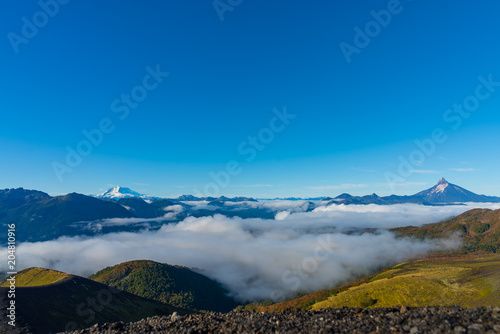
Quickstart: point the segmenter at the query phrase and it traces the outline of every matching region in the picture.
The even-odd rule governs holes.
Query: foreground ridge
[[[96,325],[88,329],[71,332],[75,334],[92,333],[242,333],[391,333],[500,333],[500,307],[487,307],[472,309],[467,309],[456,307],[440,307],[408,308],[404,307],[398,308],[387,308],[371,309],[349,308],[332,309],[317,311],[288,311],[281,313],[258,313],[246,311],[235,311],[225,314],[213,313],[188,315],[181,317],[176,314],[160,317],[152,317],[133,323],[119,323]]]

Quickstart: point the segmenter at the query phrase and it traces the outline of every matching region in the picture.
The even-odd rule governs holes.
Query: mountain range
[[[403,196],[393,195],[382,197],[375,194],[364,196],[354,196],[344,193],[330,200],[330,204],[370,204],[387,205],[407,203],[412,203],[426,205],[437,205],[452,204],[470,202],[500,202],[500,197],[481,195],[476,194],[461,187],[450,183],[443,178],[441,178],[436,185],[430,188],[409,196]]]
[[[479,195],[465,189],[457,185],[450,183],[442,177],[435,186],[412,195],[393,195],[381,197],[374,193],[374,194],[363,196],[355,196],[345,193],[333,198],[329,197],[303,198],[292,197],[284,198],[275,198],[275,200],[306,200],[313,201],[328,200],[332,204],[373,204],[386,205],[406,203],[413,203],[427,205],[435,205],[459,203],[470,202],[500,202],[500,197],[493,196]],[[150,199],[154,201],[161,198],[144,195],[125,187],[116,186],[94,197],[102,199],[111,199],[116,201],[126,198],[135,198]],[[230,201],[231,202],[258,201],[254,199],[246,197],[238,197],[230,198],[223,196],[218,198],[212,197],[198,197],[191,195],[183,195],[173,199],[169,198],[168,200],[174,202],[191,201],[189,202],[204,201],[218,203]]]
[[[42,192],[19,188],[15,189],[0,190],[0,219],[4,224],[16,223],[17,241],[36,241],[53,239],[63,235],[86,234],[83,230],[78,228],[78,222],[92,221],[109,218],[127,218],[134,217],[134,214],[116,202],[109,202],[80,194],[72,193],[62,196],[52,197]]]
[[[229,198],[224,196],[216,197],[198,197],[191,195],[182,195],[176,198],[167,198],[155,197],[141,194],[127,187],[115,186],[98,195],[94,195],[93,197],[101,199],[118,200],[128,198],[140,198],[150,202],[167,199],[174,202],[189,201],[228,201],[232,202],[251,201],[256,201],[255,199],[247,197],[237,197]]]
[[[163,224],[177,222],[189,217],[201,217],[219,214],[229,217],[272,219],[283,209],[263,204],[253,198],[241,197],[199,197],[184,195],[177,198],[159,198],[140,194],[128,188],[117,186],[95,197],[74,193],[53,197],[41,191],[20,188],[0,190],[0,220],[4,224],[15,223],[18,234],[17,241],[40,241],[51,240],[62,236],[91,235],[125,231],[133,232],[146,228],[153,230],[160,228]],[[330,205],[370,204],[385,205],[408,203],[427,205],[459,204],[466,202],[500,202],[500,197],[478,195],[463,188],[448,182],[443,178],[433,187],[410,196],[393,195],[382,197],[375,194],[364,196],[354,196],[347,194],[342,194],[334,198],[325,198],[315,201],[307,201],[302,210],[311,211],[319,206]],[[2,245],[7,241],[1,240]]]

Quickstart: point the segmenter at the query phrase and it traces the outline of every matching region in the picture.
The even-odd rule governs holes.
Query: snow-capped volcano
[[[499,198],[490,196],[480,195],[474,193],[456,185],[450,183],[443,178],[441,178],[437,184],[433,187],[413,195],[413,197],[419,197],[426,201],[430,203],[443,203],[466,202],[498,202]]]
[[[449,185],[449,183],[443,178],[441,178],[436,186],[432,188],[432,192],[430,193],[443,193],[445,190]]]
[[[348,194],[343,194],[331,200],[330,204],[370,204],[387,205],[407,203],[411,203],[429,205],[436,205],[471,202],[491,202],[500,203],[500,197],[480,195],[474,193],[456,185],[450,183],[442,177],[436,185],[428,189],[413,195],[407,196],[389,195],[391,196],[380,197],[375,194],[364,196],[352,196]]]
[[[118,186],[117,186],[107,190],[106,192],[96,195],[93,197],[100,198],[117,199],[134,197],[143,198],[147,196],[141,194],[134,191],[129,188]]]

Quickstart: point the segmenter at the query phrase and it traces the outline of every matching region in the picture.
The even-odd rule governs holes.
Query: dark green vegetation
[[[34,333],[52,333],[77,328],[85,328],[97,323],[124,321],[135,321],[154,315],[168,315],[175,311],[185,315],[187,311],[131,294],[82,277],[67,274],[51,270],[36,268],[29,268],[19,272],[16,278],[16,288],[15,292],[17,329],[25,328]],[[6,319],[7,306],[10,301],[7,295],[8,288],[3,286],[8,282],[4,279],[0,283],[0,305],[2,321],[0,325],[0,332],[12,332],[12,327],[8,325]]]
[[[463,247],[457,252],[461,254],[475,252],[500,253],[500,210],[478,209],[473,209],[451,219],[439,223],[427,225],[422,227],[414,227],[412,226],[393,229],[392,231],[403,237],[412,237],[420,239],[426,239],[445,238],[455,235],[463,241]]]
[[[205,276],[184,267],[167,265],[151,261],[131,261],[111,267],[106,268],[89,277],[89,279],[150,299],[159,301],[183,308],[221,312],[226,312],[235,308],[237,304],[233,299],[227,296],[227,291],[218,283]]]

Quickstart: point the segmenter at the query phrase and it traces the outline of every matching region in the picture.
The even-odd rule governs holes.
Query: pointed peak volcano
[[[479,195],[449,182],[442,177],[433,187],[413,195],[414,196],[422,199],[429,203],[454,203],[477,202],[499,202],[500,198],[489,196]]]
[[[447,180],[443,177],[438,181],[437,185],[438,183],[438,185],[445,184],[449,184]]]

